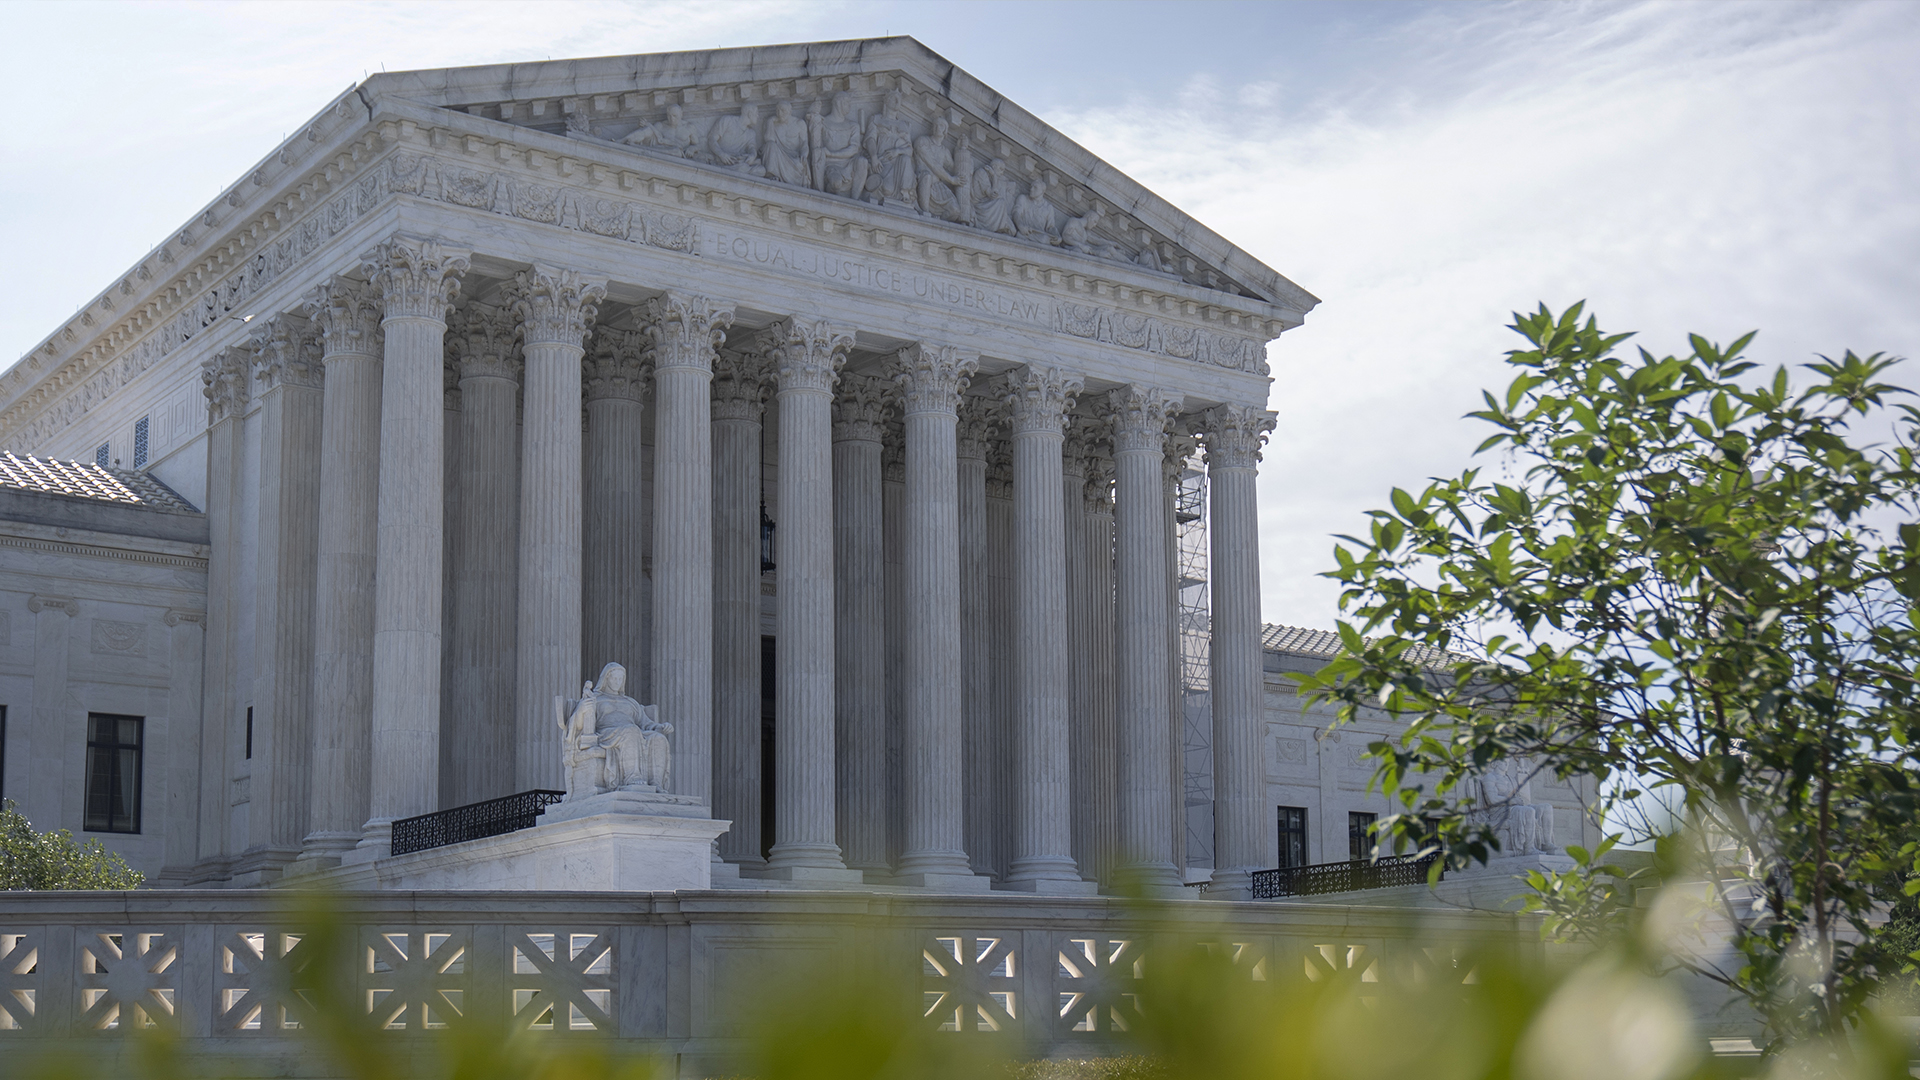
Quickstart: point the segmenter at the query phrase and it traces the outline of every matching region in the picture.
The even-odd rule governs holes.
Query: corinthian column
[[[380,463],[382,362],[381,313],[375,290],[358,282],[339,277],[308,294],[301,307],[322,333],[323,386],[314,631],[311,814],[300,861],[318,869],[333,865],[357,843],[370,812],[370,758],[377,502]]]
[[[643,333],[598,327],[593,335],[591,353],[585,364],[586,444],[583,484],[583,581],[582,677],[595,676],[606,661],[618,661],[628,668],[630,692],[640,701],[651,701],[651,675],[643,613],[645,589],[644,548],[650,524],[643,486],[648,461],[642,433],[651,369]]]
[[[1276,422],[1275,414],[1243,406],[1221,405],[1206,413],[1204,432],[1209,488],[1211,646],[1210,650],[1213,735],[1215,866],[1213,887],[1223,899],[1250,899],[1250,873],[1265,864],[1266,807],[1263,760],[1264,706],[1256,479],[1261,444]]]
[[[768,363],[761,353],[725,353],[717,356],[711,388],[712,416],[713,491],[714,744],[713,813],[734,823],[718,841],[724,860],[755,868],[763,865],[762,812],[762,699],[760,506],[762,494],[763,414],[770,387]]]
[[[522,410],[516,729],[516,786],[522,790],[561,788],[563,779],[552,701],[555,695],[572,696],[581,677],[582,487],[583,458],[581,402],[583,341],[605,291],[603,283],[584,281],[576,271],[536,269],[518,274],[511,292],[513,313],[520,320],[526,358]]]
[[[1063,429],[1066,413],[1084,385],[1079,377],[1048,366],[1029,365],[1009,373],[1005,398],[1010,412],[1014,472],[1015,720],[1015,842],[1009,877],[1010,887],[1037,892],[1090,893],[1073,860],[1070,799],[1069,676],[1066,536],[1063,501]]]
[[[1089,713],[1077,751],[1083,758],[1083,767],[1075,773],[1085,778],[1093,877],[1104,884],[1112,882],[1120,848],[1117,702],[1118,698],[1115,639],[1113,460],[1109,453],[1105,424],[1088,449],[1088,478],[1083,492],[1086,534],[1087,596],[1087,630]]]
[[[902,883],[983,892],[991,880],[973,875],[962,845],[960,631],[956,497],[956,409],[978,361],[972,354],[951,346],[915,345],[897,354],[895,380],[900,388],[906,427],[905,585],[907,597],[906,686],[904,752],[907,821],[905,848],[898,869]]]
[[[698,296],[670,293],[649,304],[646,330],[654,344],[656,390],[654,516],[654,689],[660,717],[674,725],[672,783],[678,793],[710,801],[712,766],[713,628],[712,472],[709,393],[715,353],[733,319],[733,307]]]
[[[883,447],[889,404],[880,379],[843,373],[833,408],[833,485],[835,601],[835,773],[837,837],[849,868],[882,872],[887,868],[887,818],[885,580],[883,516]]]
[[[373,654],[373,708],[371,814],[361,846],[372,857],[386,854],[392,820],[429,812],[436,803],[441,680],[444,496],[444,340],[446,315],[469,261],[442,248],[438,241],[399,237],[379,247],[365,267],[385,300],[384,339]]]
[[[1001,861],[995,839],[995,819],[1003,808],[995,797],[996,772],[992,755],[997,745],[994,729],[995,661],[990,607],[988,503],[988,446],[996,429],[997,402],[982,393],[964,397],[957,414],[957,507],[961,635],[963,843],[975,873],[992,875]]]
[[[776,835],[769,861],[773,873],[794,879],[860,881],[860,871],[847,871],[835,840],[834,729],[834,586],[831,419],[833,386],[854,338],[825,322],[794,318],[773,323],[764,340],[778,377],[779,441],[779,504],[783,519],[776,536],[778,588],[776,666]]]
[[[514,707],[519,509],[518,408],[521,363],[516,317],[504,309],[471,303],[449,325],[449,341],[456,363],[461,397],[459,451],[454,473],[459,490],[453,529],[460,558],[450,575],[452,616],[449,732],[455,739],[444,783],[450,805],[462,805],[514,792]]]
[[[1167,575],[1169,558],[1162,470],[1167,423],[1179,401],[1166,391],[1133,385],[1111,392],[1116,470],[1116,621],[1119,676],[1118,729],[1119,740],[1121,876],[1150,889],[1179,887],[1183,881],[1172,860],[1172,791],[1170,754],[1172,627]]]

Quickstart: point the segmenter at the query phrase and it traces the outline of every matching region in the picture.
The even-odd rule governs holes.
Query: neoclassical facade
[[[727,820],[716,881],[1086,893],[1125,874],[1167,890],[1187,880],[1191,755],[1183,734],[1177,485],[1203,474],[1211,896],[1245,896],[1249,871],[1277,865],[1276,785],[1291,782],[1275,722],[1300,723],[1296,703],[1274,704],[1259,608],[1257,461],[1273,430],[1266,346],[1318,303],[1312,296],[910,38],[867,41],[384,74],[350,90],[0,378],[0,449],[139,467],[204,512],[203,611],[182,615],[201,667],[192,753],[170,746],[161,881],[179,885],[261,885],[383,845],[393,820],[563,783],[553,703],[617,660],[633,694],[673,724],[671,786]]]

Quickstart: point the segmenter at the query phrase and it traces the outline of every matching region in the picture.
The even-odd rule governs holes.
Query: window
[[[136,423],[134,429],[133,466],[136,470],[143,468],[148,464],[150,445],[150,426],[149,417],[142,416]]]
[[[5,798],[6,733],[6,706],[0,704],[0,801]]]
[[[254,711],[252,706],[246,707],[244,739],[245,741],[244,758],[250,760],[253,755],[254,727]]]
[[[139,833],[144,719],[139,717],[99,714],[90,714],[88,720],[87,766],[84,827],[86,831]]]
[[[1278,867],[1285,868],[1308,865],[1307,814],[1306,808],[1282,806],[1278,808],[1279,828],[1279,850]]]
[[[1377,815],[1373,813],[1361,812],[1349,812],[1349,833],[1350,859],[1356,861],[1365,861],[1371,859],[1375,842],[1373,834]]]
[[[97,466],[104,468],[111,466],[110,443],[103,443],[96,450],[95,458]]]

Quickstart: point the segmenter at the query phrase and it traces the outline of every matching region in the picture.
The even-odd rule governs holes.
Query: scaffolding
[[[1207,583],[1209,560],[1207,510],[1207,480],[1204,466],[1196,453],[1188,458],[1180,472],[1175,497],[1175,527],[1178,610],[1178,697],[1183,725],[1182,783],[1186,823],[1185,866],[1212,867],[1213,863],[1212,721],[1210,702],[1210,615]]]

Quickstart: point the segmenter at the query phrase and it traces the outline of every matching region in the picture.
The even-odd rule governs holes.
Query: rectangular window
[[[136,423],[134,429],[133,468],[138,469],[144,468],[148,464],[150,447],[150,426],[149,417],[142,416]]]
[[[0,800],[4,800],[5,796],[6,755],[7,715],[6,705],[0,705]]]
[[[1307,812],[1306,808],[1282,806],[1278,808],[1279,832],[1278,868],[1286,868],[1308,865]]]
[[[105,468],[111,466],[110,443],[103,443],[97,448],[95,457],[96,463],[99,467]]]
[[[103,714],[90,714],[88,720],[87,766],[85,800],[85,831],[139,833],[144,718]]]
[[[1350,859],[1354,861],[1365,861],[1371,859],[1375,842],[1373,833],[1377,815],[1373,813],[1357,812],[1349,812],[1349,833]]]
[[[248,706],[245,715],[245,726],[244,737],[245,743],[244,758],[250,760],[253,755],[254,715],[253,707]]]

